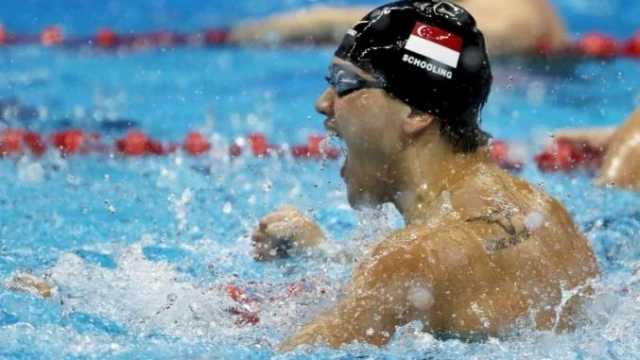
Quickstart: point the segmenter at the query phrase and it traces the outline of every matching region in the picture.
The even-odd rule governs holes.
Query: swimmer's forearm
[[[288,351],[299,345],[321,342],[333,348],[337,348],[344,344],[352,343],[357,340],[380,346],[386,344],[394,333],[396,325],[403,325],[406,321],[405,317],[409,312],[404,285],[412,282],[402,277],[382,280],[378,277],[374,282],[380,281],[377,286],[367,280],[363,282],[357,280],[347,295],[336,309],[328,314],[318,317],[306,325],[290,340],[281,346],[281,351]],[[355,277],[358,278],[357,270]]]
[[[572,130],[560,131],[556,132],[554,138],[554,142],[568,142],[577,147],[581,147],[585,145],[606,150],[610,143],[613,136],[617,130],[617,127],[604,127],[600,128],[588,128]]]
[[[229,40],[234,43],[245,42],[266,42],[271,41],[282,42],[301,41],[324,42],[338,42],[350,27],[365,15],[369,7],[345,8],[318,6],[311,8],[274,16],[263,21],[251,22],[231,29]]]
[[[351,343],[357,340],[365,340],[369,343],[380,346],[387,343],[393,331],[392,329],[385,329],[380,326],[384,322],[375,321],[379,309],[375,308],[369,308],[365,309],[360,309],[353,313],[346,316],[341,316],[341,311],[337,310],[318,318],[306,325],[292,338],[279,347],[279,351],[289,351],[300,345],[309,345],[317,343],[323,344],[332,348],[338,348],[342,345]]]

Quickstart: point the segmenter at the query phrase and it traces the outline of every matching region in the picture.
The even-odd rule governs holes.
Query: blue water
[[[257,292],[283,293],[287,283],[308,277],[333,292],[350,274],[352,264],[324,258],[289,259],[269,264],[255,263],[249,256],[249,235],[261,217],[284,202],[298,206],[320,223],[340,249],[356,246],[370,235],[359,226],[385,231],[399,225],[397,214],[387,209],[384,217],[350,211],[336,163],[246,158],[230,161],[214,154],[194,159],[179,154],[157,159],[122,159],[98,155],[64,159],[49,152],[44,159],[0,160],[0,281],[28,268],[35,274],[47,273],[60,288],[52,301],[0,288],[0,357],[5,358],[300,358],[450,359],[473,358],[636,359],[640,357],[640,312],[636,305],[640,292],[635,275],[640,265],[640,251],[636,243],[640,222],[637,195],[618,190],[593,188],[587,174],[542,174],[529,161],[520,175],[563,201],[595,249],[605,275],[599,300],[591,311],[590,323],[572,335],[559,335],[536,332],[509,340],[467,344],[455,340],[439,341],[405,327],[384,350],[355,344],[338,351],[322,349],[277,356],[272,346],[284,338],[303,317],[313,314],[312,297],[264,305],[259,326],[236,327],[232,316],[222,310],[231,302],[220,290],[205,290],[231,282],[245,284],[256,279],[270,286]],[[89,129],[101,129],[104,118],[134,119],[148,134],[166,140],[180,140],[188,130],[203,130],[215,141],[214,148],[224,148],[230,140],[254,131],[264,132],[274,143],[302,143],[308,135],[322,132],[322,117],[314,113],[312,104],[324,87],[323,77],[332,49],[264,50],[227,48],[154,50],[115,54],[82,52],[34,47],[0,48],[0,96],[40,107],[42,116],[15,124],[46,133],[66,122]],[[529,65],[496,63],[496,84],[484,114],[484,127],[496,137],[527,144],[530,158],[555,128],[617,124],[640,103],[640,61],[617,60],[609,62],[586,61],[561,74],[542,73]],[[242,20],[321,1],[194,1],[179,4],[162,1],[36,1],[0,1],[0,22],[14,31],[34,32],[51,23],[61,23],[69,34],[86,34],[105,24],[121,31],[164,28],[188,30],[229,25]],[[595,29],[624,39],[638,28],[639,3],[634,1],[556,0],[573,37]],[[106,135],[122,136],[121,130]]]

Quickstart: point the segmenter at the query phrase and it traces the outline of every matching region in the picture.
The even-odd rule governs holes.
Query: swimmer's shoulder
[[[481,252],[481,244],[473,232],[466,229],[464,224],[456,220],[447,218],[435,225],[410,225],[405,228],[396,231],[377,244],[365,262],[376,262],[379,266],[388,270],[402,268],[412,273],[428,273],[434,277],[443,276],[455,266],[462,265]]]
[[[475,178],[455,195],[452,202],[455,209],[459,209],[458,222],[457,227],[447,226],[467,232],[471,232],[484,243],[486,239],[506,234],[510,236],[529,231],[532,238],[549,238],[549,234],[554,233],[554,239],[563,234],[572,237],[578,236],[578,231],[569,212],[560,201],[544,191],[544,185],[535,185],[512,174],[500,170],[496,170],[486,175],[482,175]]]

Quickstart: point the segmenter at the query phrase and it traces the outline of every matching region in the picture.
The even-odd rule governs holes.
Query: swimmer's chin
[[[332,138],[334,137],[339,138],[339,135],[337,131],[329,129],[328,131],[327,129],[327,137]]]
[[[358,210],[377,209],[381,204],[381,202],[376,200],[372,196],[363,193],[359,191],[353,191],[348,189],[347,198],[349,204],[353,209]]]

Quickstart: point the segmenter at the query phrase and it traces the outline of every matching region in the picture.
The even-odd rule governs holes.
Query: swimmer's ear
[[[410,136],[414,136],[419,134],[435,121],[435,117],[434,116],[424,113],[412,111],[410,115],[404,120],[403,126],[403,130],[406,135]]]

